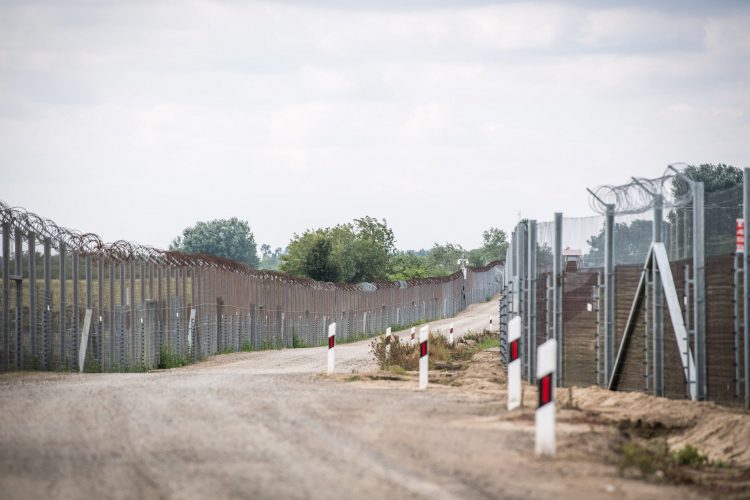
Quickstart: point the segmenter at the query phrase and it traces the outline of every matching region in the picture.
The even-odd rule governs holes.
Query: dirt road
[[[293,498],[297,499],[470,498],[658,498],[662,500],[700,497],[697,490],[621,478],[614,466],[583,459],[540,460],[533,457],[533,435],[526,421],[519,425],[502,421],[504,399],[499,391],[462,391],[446,385],[432,384],[427,391],[418,391],[416,380],[345,382],[349,373],[372,370],[368,341],[337,346],[338,370],[347,374],[329,378],[317,374],[325,369],[325,348],[256,352],[220,356],[185,368],[141,374],[91,374],[11,373],[0,376],[0,498]],[[431,325],[433,329],[451,322],[463,331],[481,328],[497,305],[495,301],[474,306],[455,319]],[[485,359],[485,370],[498,370],[497,356]]]

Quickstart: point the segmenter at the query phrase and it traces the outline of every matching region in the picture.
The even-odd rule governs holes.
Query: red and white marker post
[[[388,354],[390,350],[391,340],[391,327],[388,327],[386,330],[386,351]]]
[[[420,349],[419,372],[419,389],[426,389],[428,382],[428,344],[429,330],[428,326],[420,328]]]
[[[539,400],[538,407],[535,413],[536,434],[535,449],[536,455],[545,455],[554,456],[556,451],[555,412],[555,397],[554,392],[557,355],[557,343],[556,339],[550,339],[537,348],[537,375],[539,394]]]
[[[415,333],[416,329],[417,328],[413,327],[411,329],[411,343],[414,344],[415,340]]]
[[[491,315],[489,318],[489,329],[490,333],[492,330],[493,322],[493,318]]]
[[[450,324],[450,328],[449,341],[452,345],[453,341],[453,337],[454,329],[453,324]]]
[[[521,367],[520,350],[521,328],[521,318],[518,316],[508,321],[508,363],[507,367],[508,383],[508,401],[507,406],[508,410],[512,410],[520,406],[522,393],[521,382]]]
[[[328,375],[332,375],[334,371],[335,359],[335,342],[336,322],[330,324],[328,330]]]

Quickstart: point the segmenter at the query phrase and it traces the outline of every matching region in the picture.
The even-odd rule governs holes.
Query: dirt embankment
[[[714,483],[715,475],[723,480],[730,479],[732,494],[750,493],[750,453],[750,412],[740,409],[722,407],[713,403],[698,403],[660,398],[641,393],[612,392],[596,387],[557,388],[556,395],[558,414],[558,458],[605,460],[616,463],[623,444],[634,440],[640,443],[664,443],[672,450],[681,450],[689,443],[708,457],[710,463],[724,465],[720,470],[713,468],[709,474],[692,474],[692,482],[702,484]],[[507,381],[505,371],[499,360],[499,353],[496,348],[479,352],[468,362],[455,364],[451,367],[439,365],[440,370],[429,371],[430,390],[454,392],[479,398],[504,401],[507,396]],[[454,422],[454,425],[533,433],[537,391],[535,386],[524,383],[524,403],[520,409],[510,412],[500,409],[495,415]],[[417,372],[396,373],[381,370],[357,375],[358,384],[383,389],[417,390]]]

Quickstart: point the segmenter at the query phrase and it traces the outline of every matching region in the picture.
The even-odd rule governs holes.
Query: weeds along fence
[[[736,221],[743,218],[750,174],[745,170],[745,186],[705,194],[703,185],[682,177],[679,171],[671,169],[658,179],[637,179],[623,186],[604,186],[589,192],[591,205],[597,215],[568,219],[557,213],[551,222],[523,221],[512,233],[500,309],[501,352],[507,351],[507,320],[521,315],[523,326],[521,349],[525,380],[535,382],[536,347],[551,337],[558,339],[558,386],[599,386],[615,390],[642,391],[665,397],[715,401],[730,405],[749,405],[748,375],[750,355],[744,311],[748,300],[743,273],[747,255],[736,252]]]
[[[185,364],[214,354],[235,351],[324,345],[328,325],[336,321],[339,343],[376,335],[390,326],[404,327],[417,323],[454,315],[472,303],[489,300],[501,287],[502,266],[498,261],[481,268],[470,267],[446,277],[348,285],[318,282],[271,271],[261,271],[225,258],[163,251],[122,241],[106,245],[97,237],[58,227],[53,222],[0,202],[2,229],[2,344],[0,348],[0,370],[37,370],[134,371]]]

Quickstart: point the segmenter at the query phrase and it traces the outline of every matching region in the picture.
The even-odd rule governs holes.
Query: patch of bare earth
[[[614,392],[595,387],[573,387],[556,389],[557,415],[557,454],[554,463],[599,462],[616,469],[621,478],[646,480],[651,483],[678,482],[688,484],[697,492],[716,498],[750,498],[750,411],[724,407],[711,402],[700,403],[662,398],[636,392]],[[477,352],[471,360],[451,363],[437,362],[429,373],[430,391],[459,395],[481,401],[497,401],[494,410],[484,415],[458,419],[450,423],[453,427],[497,430],[526,434],[533,438],[537,388],[524,382],[522,407],[510,412],[504,409],[507,398],[507,378],[497,348]],[[678,478],[664,479],[660,471],[647,477],[635,467],[622,466],[621,451],[624,444],[633,441],[646,448],[664,444],[671,450],[679,450],[689,443],[708,457],[710,463],[700,466],[676,466],[679,470]],[[378,370],[346,376],[332,376],[334,380],[346,381],[362,388],[381,390],[418,391],[418,371],[396,372],[386,370]]]

